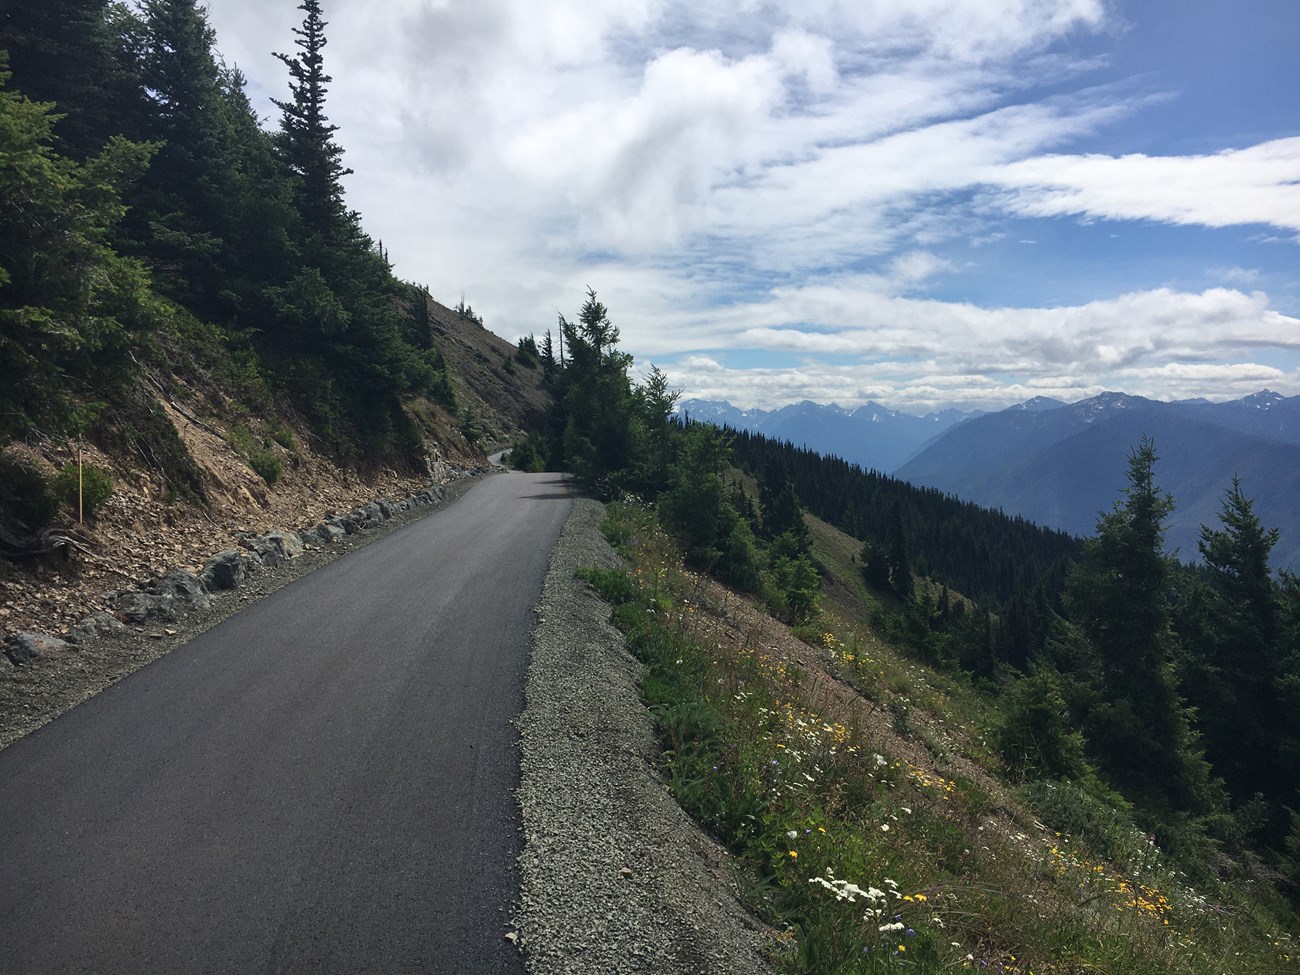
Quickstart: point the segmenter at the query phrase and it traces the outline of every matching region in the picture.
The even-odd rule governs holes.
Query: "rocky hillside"
[[[327,441],[282,399],[250,400],[217,370],[204,368],[194,348],[179,342],[173,354],[144,367],[129,413],[97,422],[94,435],[77,442],[32,431],[0,450],[0,465],[7,471],[33,472],[57,489],[60,471],[75,471],[79,457],[85,471],[104,472],[111,493],[79,523],[75,491],[51,499],[59,504],[52,522],[34,533],[12,523],[0,530],[0,638],[29,629],[59,634],[89,613],[114,610],[114,596],[175,568],[198,572],[211,554],[273,530],[300,531],[373,499],[397,500],[430,485],[444,483],[486,465],[485,450],[503,442],[539,416],[547,401],[539,370],[513,361],[515,347],[474,321],[429,298],[427,327],[445,360],[455,406],[421,397],[404,405],[421,434],[420,459],[412,464],[368,467],[341,462]]]

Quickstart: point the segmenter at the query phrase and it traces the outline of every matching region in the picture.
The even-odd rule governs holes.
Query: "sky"
[[[684,395],[770,409],[805,399],[852,408],[870,400],[903,411],[998,409],[1040,395],[1075,401],[1109,389],[1165,400],[1237,398],[1265,388],[1300,395],[1300,2],[1290,0],[748,0],[325,0],[329,114],[345,153],[347,202],[387,250],[399,277],[427,285],[445,305],[465,299],[496,333],[512,340],[576,317],[588,286],[598,292],[642,376],[654,362]],[[279,123],[271,98],[287,98],[287,71],[271,52],[291,52],[302,13],[291,0],[210,0],[208,12],[222,57],[249,77],[249,93],[269,128]]]

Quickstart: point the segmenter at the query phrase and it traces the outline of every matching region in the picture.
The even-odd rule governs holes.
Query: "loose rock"
[[[205,588],[212,592],[224,591],[236,588],[248,574],[248,562],[238,549],[226,549],[217,553],[207,560],[199,577]]]
[[[37,632],[26,631],[7,637],[4,644],[4,654],[15,666],[19,666],[32,663],[44,657],[71,649],[70,644],[49,634]]]
[[[125,631],[126,627],[120,620],[108,613],[100,612],[84,617],[69,629],[65,637],[67,642],[78,645],[83,645],[101,637],[113,635]]]
[[[302,554],[304,550],[302,541],[297,533],[285,531],[273,531],[257,538],[253,543],[252,549],[262,560],[267,567],[273,567]]]

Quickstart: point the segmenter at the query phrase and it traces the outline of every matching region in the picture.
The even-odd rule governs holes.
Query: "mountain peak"
[[[1256,393],[1242,398],[1238,402],[1246,406],[1251,406],[1258,409],[1266,410],[1287,398],[1276,392],[1268,389],[1264,389]]]
[[[1059,408],[1067,405],[1064,401],[1050,397],[1036,396],[1028,400],[1008,408],[1009,411],[1026,412],[1040,412]]]

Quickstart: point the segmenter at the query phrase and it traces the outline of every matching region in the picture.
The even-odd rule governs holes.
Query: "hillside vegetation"
[[[642,694],[658,720],[667,776],[680,803],[738,855],[755,909],[780,930],[778,956],[791,972],[867,972],[970,967],[1022,972],[1282,972],[1294,966],[1300,835],[1295,821],[1300,584],[1267,564],[1276,533],[1261,526],[1238,485],[1224,498],[1219,523],[1201,533],[1205,571],[1190,574],[1164,555],[1163,529],[1171,503],[1156,482],[1156,449],[1144,439],[1129,453],[1127,489],[1084,542],[786,445],[672,420],[674,395],[656,369],[637,386],[606,308],[590,293],[575,324],[562,318],[563,358],[546,335],[538,348],[554,399],[544,429],[512,451],[517,464],[573,469],[588,488],[614,500],[606,532],[630,562],[627,570],[588,573],[645,666]]]
[[[244,526],[281,507],[290,512],[331,496],[330,484],[425,480],[442,465],[482,463],[483,448],[541,415],[546,398],[536,366],[515,365],[516,348],[488,332],[470,308],[441,306],[422,285],[396,279],[383,247],[363,231],[359,214],[347,208],[340,180],[347,172],[327,114],[326,25],[316,0],[302,3],[303,25],[281,41],[287,81],[276,128],[266,132],[251,107],[241,74],[222,63],[203,6],[194,0],[148,0],[136,7],[100,0],[0,1],[0,149],[0,553],[30,568],[44,560],[67,572],[114,542],[109,526],[148,513],[156,528],[198,518]]]

